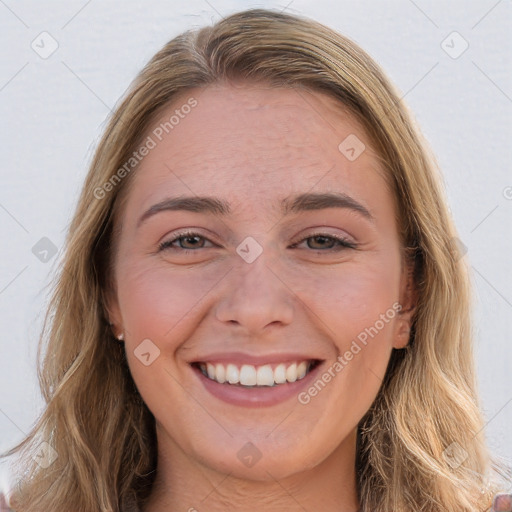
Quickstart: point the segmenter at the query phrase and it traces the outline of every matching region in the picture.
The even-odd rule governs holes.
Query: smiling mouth
[[[195,362],[191,365],[198,370],[207,378],[220,384],[226,384],[232,386],[251,388],[272,387],[295,382],[301,380],[311,371],[319,365],[323,361],[316,359],[296,361],[287,363],[256,365],[244,364],[240,365],[233,363],[224,364],[220,363],[200,362]]]

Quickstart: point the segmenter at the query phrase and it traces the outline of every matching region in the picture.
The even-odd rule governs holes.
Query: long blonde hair
[[[112,116],[95,153],[66,241],[65,255],[46,316],[39,351],[39,378],[46,408],[28,437],[6,455],[18,454],[19,481],[10,500],[18,512],[118,511],[132,498],[141,506],[149,495],[155,475],[157,454],[154,418],[138,394],[127,365],[123,345],[114,339],[106,314],[106,293],[112,286],[112,263],[118,213],[135,169],[114,183],[113,177],[130,158],[158,114],[180,93],[226,79],[262,81],[277,87],[301,87],[331,95],[348,108],[362,122],[379,155],[396,196],[399,232],[403,246],[415,263],[414,275],[418,291],[417,307],[408,349],[393,351],[383,384],[375,401],[358,427],[356,470],[362,512],[475,512],[489,509],[498,467],[486,449],[478,404],[472,348],[471,305],[467,264],[457,250],[456,231],[446,205],[441,177],[425,143],[400,97],[375,62],[351,40],[312,20],[257,8],[232,15],[209,27],[183,33],[166,44],[143,69]],[[31,458],[42,442],[48,443],[59,457],[44,469]]]

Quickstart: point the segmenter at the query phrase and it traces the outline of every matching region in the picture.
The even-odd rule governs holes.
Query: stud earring
[[[120,341],[124,340],[124,333],[120,333],[116,338]]]

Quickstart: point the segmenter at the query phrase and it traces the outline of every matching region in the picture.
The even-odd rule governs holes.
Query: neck
[[[291,512],[304,512],[304,510],[321,510],[325,512],[355,512],[359,511],[355,472],[356,430],[338,446],[335,451],[315,467],[306,469],[287,476],[275,477],[268,471],[268,479],[255,481],[237,477],[234,473],[222,473],[192,459],[168,438],[163,444],[159,437],[159,452],[157,474],[149,501],[144,508],[144,512],[201,512],[205,510],[212,512],[223,512],[231,510],[239,512],[280,512],[284,510]]]

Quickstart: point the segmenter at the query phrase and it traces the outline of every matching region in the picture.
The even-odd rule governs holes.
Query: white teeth
[[[275,369],[274,372],[274,380],[276,384],[281,384],[286,382],[286,368],[285,364],[280,363]]]
[[[297,367],[297,379],[301,379],[306,375],[307,371],[307,363],[306,361],[302,361]]]
[[[286,370],[286,380],[289,382],[295,382],[297,379],[297,367],[296,363],[291,364]]]
[[[257,372],[256,381],[257,386],[272,386],[274,383],[274,374],[272,369],[270,365],[265,365],[258,368]]]
[[[221,383],[238,384],[242,386],[272,386],[288,382],[292,383],[305,377],[308,372],[310,366],[308,361],[302,361],[298,363],[295,362],[288,365],[281,363],[274,368],[269,364],[256,367],[252,365],[244,364],[240,368],[236,365],[231,363],[224,366],[223,364],[201,363],[200,366],[202,373],[210,379]]]
[[[215,367],[215,374],[212,378],[213,380],[217,380],[217,382],[222,383],[226,382],[226,376],[225,367],[221,364],[217,364]]]
[[[242,365],[240,372],[240,384],[247,386],[254,386],[257,382],[257,375],[255,367],[251,365]]]
[[[226,370],[226,380],[231,384],[235,384],[239,382],[240,377],[238,367],[232,364],[228,364]]]

